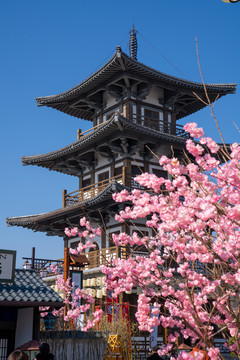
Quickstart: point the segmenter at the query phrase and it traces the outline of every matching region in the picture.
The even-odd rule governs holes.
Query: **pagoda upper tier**
[[[112,58],[102,67],[96,72],[78,85],[65,92],[55,95],[36,98],[38,106],[46,106],[51,107],[73,116],[83,119],[91,121],[95,124],[99,123],[98,117],[102,115],[108,108],[112,108],[116,105],[129,99],[148,102],[153,94],[156,105],[171,109],[175,114],[177,120],[187,116],[205,107],[204,101],[206,100],[203,83],[194,82],[168,75],[143,64],[123,52],[119,46]],[[206,88],[210,101],[213,102],[224,95],[234,93],[236,89],[236,84],[206,84]]]

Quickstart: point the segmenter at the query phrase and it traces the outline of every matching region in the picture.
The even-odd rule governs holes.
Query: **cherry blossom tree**
[[[133,249],[144,247],[146,253],[140,255],[135,251],[130,251],[127,258],[117,258],[107,266],[102,266],[101,271],[107,275],[106,285],[113,290],[115,296],[135,288],[140,289],[136,316],[140,329],[151,333],[156,326],[162,326],[170,330],[168,342],[161,350],[160,355],[170,352],[178,339],[190,339],[192,344],[199,343],[212,359],[224,358],[214,343],[215,339],[221,337],[225,338],[225,345],[240,358],[240,309],[239,304],[240,268],[240,146],[236,143],[228,147],[219,145],[210,138],[205,136],[203,130],[194,123],[188,123],[185,128],[192,138],[186,141],[186,150],[182,161],[174,157],[170,158],[163,156],[159,159],[159,163],[169,173],[169,179],[160,178],[153,174],[144,173],[134,178],[145,190],[124,190],[113,197],[115,201],[130,204],[115,217],[120,223],[127,222],[145,221],[150,235],[141,237],[137,231],[130,236],[127,232],[113,235],[113,240],[117,246]],[[92,230],[89,223],[84,218],[80,224],[83,229],[79,236],[90,236],[88,246],[92,246],[92,239],[100,230]],[[76,235],[79,229],[65,229],[68,236]],[[178,359],[191,359],[192,355],[183,352]],[[86,245],[80,244],[77,251],[81,252]],[[98,320],[101,314],[96,313],[94,318]],[[75,310],[71,309],[69,316],[73,316]],[[193,137],[199,141],[193,141]],[[86,327],[94,325],[90,323]]]

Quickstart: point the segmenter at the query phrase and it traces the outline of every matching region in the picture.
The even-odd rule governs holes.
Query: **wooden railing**
[[[80,140],[81,137],[87,135],[87,134],[96,130],[101,127],[104,123],[100,123],[102,124],[99,124],[83,132],[82,133],[81,129],[78,129],[77,132],[77,140]]]
[[[66,190],[63,190],[63,207],[69,206],[79,202],[93,198],[95,196],[103,190],[111,183],[116,182],[123,185],[127,186],[128,188],[135,189],[145,189],[145,188],[133,179],[137,176],[132,174],[127,176],[126,172],[126,168],[122,166],[122,174],[118,175],[96,183],[89,185],[85,187],[69,193],[68,194]]]
[[[113,246],[113,247],[106,248],[99,250],[91,251],[84,254],[86,255],[88,259],[90,264],[85,266],[84,270],[89,269],[96,268],[102,265],[105,265],[115,259],[119,257],[124,258],[126,253],[124,247]]]
[[[137,115],[135,114],[130,117],[126,117],[134,123],[151,128],[152,129],[168,134],[175,135],[181,137],[188,138],[190,137],[188,133],[184,130],[183,126],[174,122],[168,122],[164,120],[160,120],[153,117],[142,115]],[[81,137],[95,131],[106,123],[106,121],[104,122],[93,127],[83,132],[82,133],[80,129],[77,130],[77,140],[80,140]],[[107,121],[110,121],[115,115],[114,113],[111,118]],[[125,116],[125,114],[121,114],[121,116]]]
[[[117,182],[120,184],[125,185],[126,183],[125,167],[123,167],[122,172],[122,174],[115,176],[99,182],[89,185],[85,187],[69,193],[66,193],[66,190],[63,190],[63,207],[71,205],[75,203],[90,199],[97,195],[100,192],[106,188],[109,184],[113,182]]]
[[[174,135],[186,138],[189,138],[189,134],[185,131],[182,125],[177,124],[174,122],[169,122],[148,116],[138,115],[133,115],[133,117],[132,121],[137,124],[148,127],[155,130],[168,134]]]

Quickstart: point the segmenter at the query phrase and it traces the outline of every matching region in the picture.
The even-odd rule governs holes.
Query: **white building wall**
[[[115,105],[117,102],[115,98],[111,96],[108,92],[105,92],[103,95],[103,103],[107,104],[106,105],[106,108],[108,108]]]
[[[98,163],[97,168],[104,166],[109,165],[109,160],[107,158],[103,157],[102,156],[98,154]]]
[[[18,312],[15,341],[15,348],[31,340],[32,340],[33,330],[33,315],[34,309],[33,307],[29,307],[27,308],[19,309]]]
[[[152,87],[149,93],[144,101],[145,101],[152,104],[157,106],[161,106],[158,99],[164,97],[164,90],[156,87]]]

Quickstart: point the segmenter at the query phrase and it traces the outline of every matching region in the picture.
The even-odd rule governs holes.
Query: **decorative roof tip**
[[[116,48],[117,53],[118,52],[122,52],[122,50],[119,44]]]
[[[130,34],[129,45],[129,54],[132,59],[137,60],[137,36],[136,38],[137,31],[135,29],[134,24],[133,26],[129,33]]]

